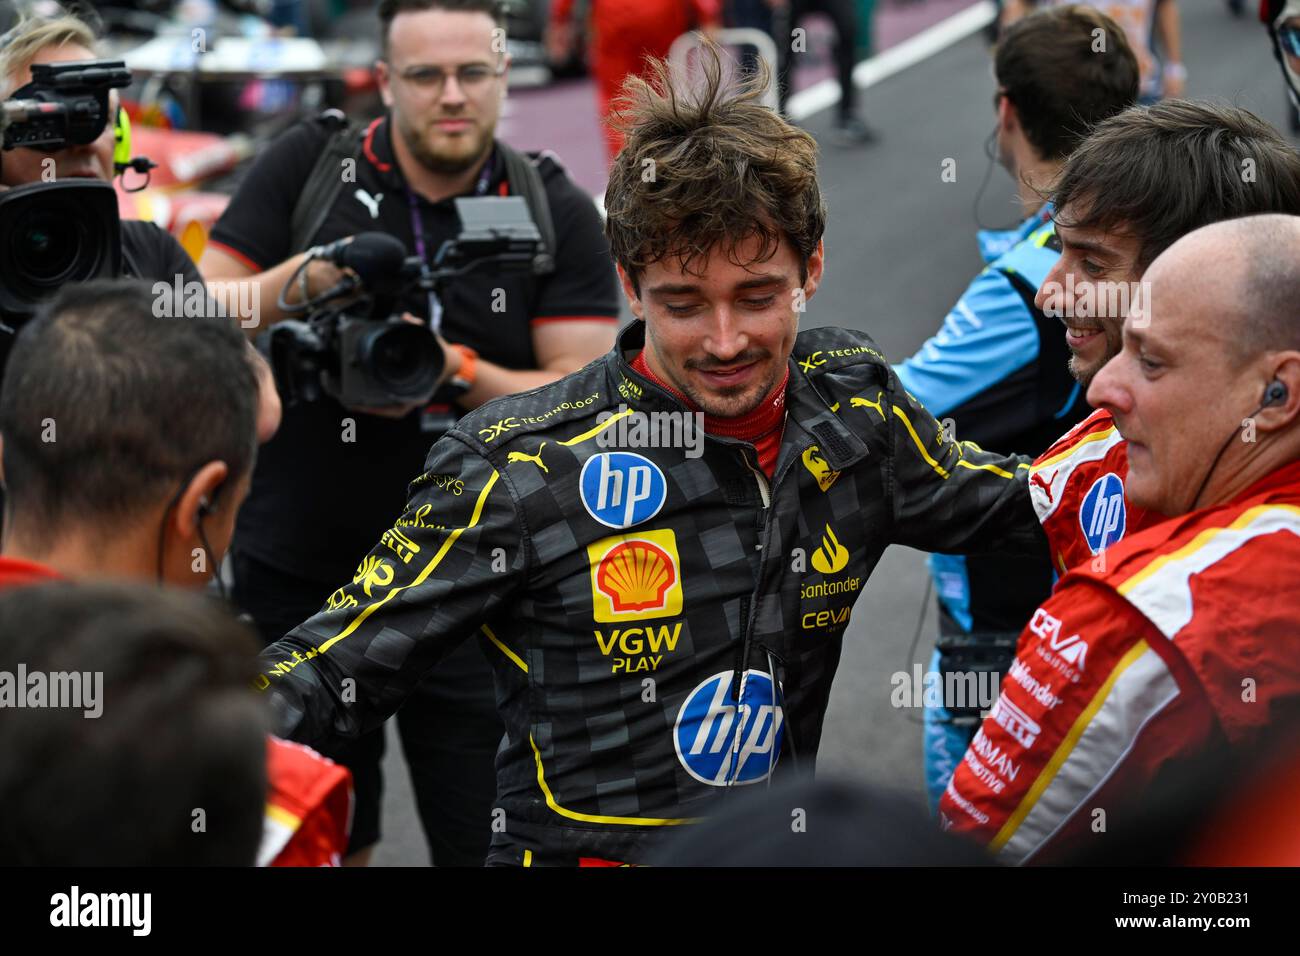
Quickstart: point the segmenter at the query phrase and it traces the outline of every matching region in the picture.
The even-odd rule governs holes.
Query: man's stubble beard
[[[1103,367],[1118,355],[1122,349],[1122,326],[1116,328],[1113,332],[1109,326],[1102,324],[1102,334],[1106,343],[1106,355],[1100,363],[1093,369],[1085,371],[1081,369],[1077,356],[1072,354],[1068,362],[1068,370],[1071,375],[1079,384],[1082,392],[1086,394],[1093,380]]]
[[[1096,369],[1087,374],[1083,374],[1076,356],[1071,355],[1068,361],[1068,370],[1070,374],[1076,381],[1079,385],[1082,392],[1086,394],[1096,373]]]
[[[720,392],[711,393],[707,396],[702,396],[683,382],[675,384],[693,403],[707,415],[714,418],[738,418],[749,414],[759,407],[780,381],[784,370],[784,365],[774,364],[769,378],[761,384],[740,389],[734,393]],[[767,353],[757,361],[771,361],[774,357]]]
[[[486,159],[491,150],[495,129],[485,131],[478,145],[478,149],[469,154],[440,155],[432,151],[419,132],[404,121],[398,120],[398,128],[409,150],[416,161],[431,172],[441,175],[458,175],[480,166]]]

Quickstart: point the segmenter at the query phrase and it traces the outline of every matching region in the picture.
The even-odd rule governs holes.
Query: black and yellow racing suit
[[[728,787],[765,780],[779,767],[811,770],[852,604],[889,543],[956,553],[1037,552],[1046,547],[1025,486],[1027,462],[955,444],[902,388],[886,360],[862,333],[824,327],[799,334],[790,362],[786,424],[772,481],[763,474],[751,444],[712,435],[693,447],[681,403],[629,367],[645,335],[639,321],[624,331],[612,353],[556,383],[491,402],[467,416],[433,447],[402,515],[321,611],[264,652],[261,686],[273,693],[277,733],[309,744],[374,727],[396,711],[424,674],[459,643],[477,634],[494,665],[497,699],[507,732],[498,756],[497,818],[490,863],[574,863],[585,857],[638,863],[668,831],[706,815]]]

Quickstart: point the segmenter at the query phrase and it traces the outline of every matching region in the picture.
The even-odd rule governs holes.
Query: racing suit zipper
[[[737,721],[732,743],[732,769],[727,782],[728,790],[734,784],[737,774],[742,731],[746,723],[745,714],[741,712],[745,699],[745,677],[748,667],[756,615],[764,578],[764,560],[760,559],[755,595],[742,603],[742,619],[744,623],[741,654],[733,681],[736,692]],[[766,555],[770,528],[771,500],[772,486],[760,468],[755,468],[748,453],[742,448],[741,456],[744,463],[754,477],[759,491],[762,507],[759,512],[759,542],[755,547]],[[780,679],[773,665],[774,655],[770,649],[763,645],[769,668],[769,678],[772,682],[772,692],[774,713],[778,682],[782,682],[784,667]],[[770,764],[768,782],[769,787],[772,768]],[[779,479],[781,475],[776,473],[775,478]]]
[[[731,763],[727,783],[728,791],[734,783],[738,772],[738,764],[742,733],[745,723],[745,680],[748,669],[751,641],[757,604],[757,592],[761,589],[763,578],[763,560],[759,558],[754,596],[743,601],[741,609],[742,631],[741,653],[735,668],[732,685],[735,690],[737,718],[731,746]],[[742,447],[739,452],[742,462],[755,478],[758,488],[762,506],[758,513],[758,532],[759,542],[755,547],[761,552],[765,549],[768,529],[768,516],[770,505],[770,488],[762,472],[754,468],[746,449]]]
[[[755,477],[759,492],[764,512],[770,507],[770,485],[766,477],[760,469],[755,469],[749,460],[749,456],[742,451],[742,459],[746,466]],[[764,527],[766,523],[764,520]]]

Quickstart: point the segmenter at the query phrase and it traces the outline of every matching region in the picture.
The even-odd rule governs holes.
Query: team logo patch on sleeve
[[[667,497],[666,479],[661,469],[643,455],[627,452],[608,452],[594,455],[586,461],[580,474],[580,495],[584,508],[595,520],[608,527],[622,529],[650,520],[662,509]]]
[[[1080,526],[1087,543],[1094,554],[1116,543],[1123,538],[1126,528],[1126,511],[1123,480],[1116,474],[1109,472],[1096,480],[1085,495],[1079,511]]]

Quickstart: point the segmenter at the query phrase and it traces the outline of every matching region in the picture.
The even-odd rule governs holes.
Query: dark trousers
[[[835,56],[841,93],[838,111],[841,120],[856,116],[857,94],[852,79],[857,31],[857,12],[854,0],[791,0],[785,25],[780,24],[784,16],[778,12],[775,17],[776,29],[781,35],[774,35],[779,57],[780,108],[785,111],[791,88],[791,73],[798,56],[792,50],[794,40],[791,34],[805,16],[812,13],[823,13],[831,19],[836,35]]]
[[[771,36],[773,29],[773,13],[765,0],[727,0],[725,24],[730,27],[758,29]],[[740,55],[741,72],[747,77],[758,71],[758,53],[752,48],[745,48]],[[773,41],[779,46],[781,41],[777,39]],[[773,69],[779,65],[773,64]]]
[[[475,641],[468,641],[436,666],[398,713],[398,727],[432,861],[437,866],[483,866],[489,845],[495,789],[494,757],[504,731],[495,707],[490,667]],[[324,583],[300,579],[237,551],[232,555],[233,603],[252,617],[265,644],[272,643],[320,609],[339,582]],[[326,755],[353,772],[355,799],[350,854],[379,842],[383,784],[382,767],[385,739],[382,727],[354,739],[319,749]]]

